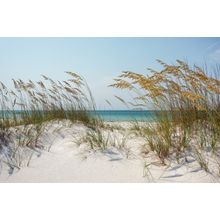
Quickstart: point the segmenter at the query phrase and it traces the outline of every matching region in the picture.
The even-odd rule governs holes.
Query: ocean
[[[98,117],[105,121],[153,121],[156,111],[151,110],[145,111],[123,110],[99,110],[95,111],[90,111],[88,112],[90,116],[96,118]],[[20,113],[21,115],[21,111],[17,111],[18,116]],[[1,114],[3,114],[0,110],[0,117],[1,119]],[[10,115],[10,113],[7,114]]]
[[[146,111],[142,111],[124,110],[97,110],[96,112],[92,111],[89,112],[89,114],[93,117],[99,117],[105,121],[152,121],[154,120],[155,112],[156,111],[149,111],[151,110]]]

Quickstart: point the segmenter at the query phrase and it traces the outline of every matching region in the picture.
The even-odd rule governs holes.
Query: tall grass
[[[141,74],[127,71],[122,73],[111,86],[119,89],[131,91],[135,96],[134,100],[135,106],[139,106],[145,109],[151,108],[158,110],[155,116],[155,124],[150,123],[141,127],[136,126],[136,130],[140,133],[145,136],[148,146],[152,150],[156,153],[163,164],[166,164],[166,160],[174,156],[178,162],[182,157],[187,161],[186,152],[194,152],[194,156],[199,160],[199,164],[207,171],[208,169],[202,156],[201,151],[207,151],[212,153],[219,158],[220,140],[220,82],[217,77],[220,73],[218,68],[213,69],[212,74],[197,66],[190,67],[187,63],[177,60],[175,65],[171,65],[167,64],[160,60],[157,60],[162,67],[161,71],[150,69],[148,75]]]
[[[62,81],[55,81],[48,77],[43,75],[41,81],[35,82],[30,80],[26,82],[20,79],[17,80],[13,79],[13,89],[9,89],[0,81],[0,163],[3,162],[9,165],[10,169],[19,168],[23,165],[25,160],[26,166],[30,163],[26,159],[32,157],[32,152],[41,147],[39,144],[39,140],[44,129],[45,123],[49,121],[66,119],[72,122],[78,121],[94,128],[102,121],[90,117],[89,110],[95,110],[96,108],[92,94],[84,78],[77,74],[72,72],[65,72],[70,77],[66,80]]]

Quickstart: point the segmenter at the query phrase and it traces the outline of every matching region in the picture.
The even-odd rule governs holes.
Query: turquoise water
[[[153,121],[153,117],[155,116],[155,111],[137,111],[119,110],[99,110],[95,112],[91,111],[88,113],[93,117],[99,117],[105,121]]]
[[[89,111],[89,114],[93,117],[99,117],[105,121],[153,121],[153,116],[154,118],[155,114],[156,111],[139,111],[121,110],[98,110],[96,111]],[[21,115],[21,111],[17,111],[18,116],[20,113]],[[1,117],[1,110],[0,112],[0,119]],[[9,112],[8,114],[10,114]]]

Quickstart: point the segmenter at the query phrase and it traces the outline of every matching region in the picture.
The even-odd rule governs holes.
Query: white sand
[[[66,126],[62,127],[60,123],[57,123],[44,134],[43,141],[46,147],[45,149],[51,147],[49,152],[45,150],[42,153],[40,157],[33,157],[30,163],[29,167],[24,167],[10,175],[8,173],[8,168],[4,166],[0,178],[0,182],[219,182],[218,178],[200,169],[198,163],[192,160],[184,164],[176,164],[173,161],[169,167],[154,165],[146,166],[151,162],[159,163],[156,157],[153,153],[148,153],[148,158],[143,158],[141,155],[141,147],[144,143],[141,138],[130,137],[126,144],[125,149],[119,150],[112,145],[109,149],[103,152],[91,150],[84,142],[79,146],[76,140],[79,140],[85,133],[88,128],[84,127],[83,125],[77,124],[67,127]],[[119,141],[125,131],[121,132],[114,132]],[[124,128],[129,126],[125,123],[120,123]]]

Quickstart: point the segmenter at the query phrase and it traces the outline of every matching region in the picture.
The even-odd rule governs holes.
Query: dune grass
[[[159,111],[155,114],[154,123],[148,123],[143,126],[136,123],[134,127],[135,132],[140,134],[145,137],[148,147],[157,154],[163,165],[171,157],[175,157],[177,161],[183,158],[187,160],[186,152],[191,152],[203,169],[208,171],[208,166],[202,153],[204,151],[209,152],[216,156],[219,161],[220,137],[220,82],[217,77],[220,74],[219,67],[212,69],[212,73],[197,66],[190,67],[187,63],[177,60],[175,65],[171,65],[167,64],[160,60],[158,60],[162,67],[161,71],[149,69],[149,75],[140,74],[127,71],[122,73],[119,77],[115,79],[115,83],[110,86],[123,90],[127,90],[133,93],[135,106],[139,106],[143,109],[147,109],[152,108]]]
[[[1,153],[0,162],[8,165],[10,169],[19,168],[24,165],[29,165],[29,163],[34,151],[42,147],[39,143],[41,135],[47,122],[57,120],[62,120],[66,119],[72,122],[80,122],[95,129],[101,123],[101,119],[95,119],[90,117],[89,110],[96,110],[95,102],[88,86],[84,78],[74,72],[65,72],[70,77],[66,80],[62,81],[55,81],[46,76],[42,76],[42,80],[37,82],[29,81],[25,82],[21,79],[17,80],[13,80],[13,89],[9,89],[0,81],[0,155]]]
[[[156,153],[162,165],[168,165],[170,160],[174,158],[178,163],[182,161],[188,161],[188,157],[192,157],[196,159],[201,168],[207,172],[211,172],[206,155],[211,155],[217,163],[220,171],[220,82],[217,77],[220,72],[220,68],[215,68],[212,73],[199,67],[195,66],[191,67],[187,63],[177,60],[176,65],[169,65],[159,60],[158,61],[162,66],[162,71],[156,71],[148,68],[149,74],[145,75],[127,71],[122,73],[111,86],[123,90],[127,90],[133,93],[134,97],[133,102],[128,102],[117,96],[115,97],[127,106],[145,109],[153,109],[157,110],[151,123],[134,121],[132,131],[135,135],[144,137],[145,142],[143,152],[147,153],[150,150]],[[93,150],[104,150],[109,147],[116,147],[121,150],[126,148],[128,136],[121,127],[107,126],[100,117],[92,118],[89,113],[90,110],[96,111],[95,102],[91,92],[84,78],[77,74],[71,72],[67,72],[69,79],[62,81],[55,81],[46,76],[42,76],[42,80],[38,82],[18,80],[13,80],[13,89],[9,89],[0,81],[0,163],[4,163],[8,165],[11,173],[16,168],[29,165],[33,154],[44,147],[41,143],[41,137],[45,130],[45,127],[48,122],[60,120],[66,120],[83,123],[88,129],[83,139],[89,146]],[[119,130],[123,133],[120,136],[114,135],[114,130]]]

